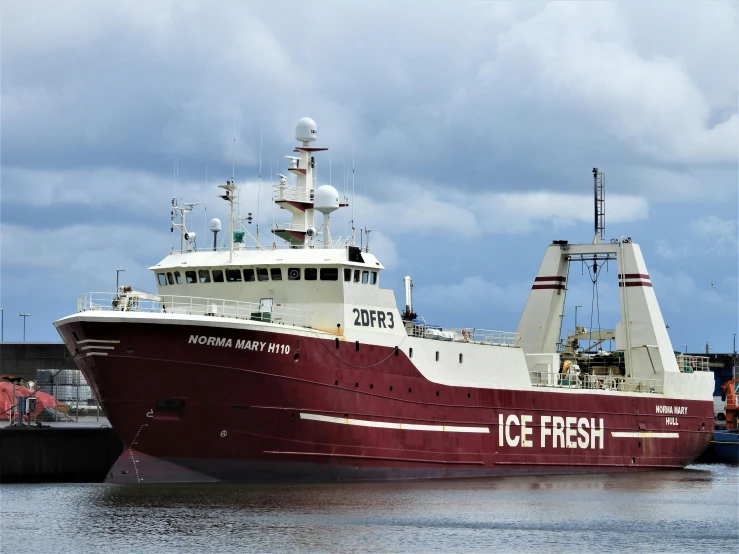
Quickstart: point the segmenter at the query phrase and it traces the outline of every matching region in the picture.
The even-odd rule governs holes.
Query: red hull
[[[391,348],[362,344],[357,352],[354,344],[289,335],[222,328],[172,324],[70,322],[58,328],[84,372],[126,448],[108,478],[113,481],[272,480],[346,480],[481,476],[507,474],[602,472],[684,467],[702,453],[712,437],[713,407],[710,401],[671,400],[655,395],[625,396],[611,394],[500,390],[444,386],[426,380],[401,350],[396,357]],[[540,440],[542,417],[584,418],[603,431],[603,437],[581,434],[586,447],[565,447],[549,434]],[[499,435],[499,417],[531,415],[530,447],[513,446]],[[188,343],[191,335],[214,335],[226,339],[286,345],[274,352]],[[83,339],[118,341],[102,355],[90,355],[76,344]],[[660,413],[659,405],[684,405],[686,413],[669,419]],[[437,432],[409,427],[449,426],[486,432]],[[508,437],[523,439],[521,426],[512,424]],[[638,434],[669,434],[674,438],[644,438]],[[378,425],[406,425],[403,429],[373,426]]]

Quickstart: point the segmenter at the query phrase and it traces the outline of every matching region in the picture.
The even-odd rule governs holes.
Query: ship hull
[[[477,477],[501,475],[634,471],[683,467],[700,455],[711,439],[713,415],[712,401],[673,400],[654,394],[629,395],[603,392],[495,389],[441,385],[427,380],[404,353],[390,347],[274,332],[188,324],[156,324],[144,322],[104,322],[71,318],[58,324],[59,331],[124,444],[124,453],[108,474],[109,482],[267,481],[334,481]]]

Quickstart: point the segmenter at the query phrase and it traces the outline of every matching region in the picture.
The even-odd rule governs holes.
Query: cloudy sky
[[[22,338],[21,312],[29,313],[27,340],[59,340],[51,322],[76,310],[76,296],[87,291],[113,291],[117,268],[126,269],[121,281],[149,291],[156,287],[146,268],[162,259],[174,242],[168,227],[174,163],[179,162],[178,199],[200,202],[191,219],[202,234],[205,218],[225,217],[225,203],[216,198],[215,185],[230,177],[235,120],[236,179],[244,186],[247,211],[259,212],[261,234],[288,215],[271,208],[271,179],[293,147],[294,122],[306,115],[318,121],[319,143],[331,149],[319,157],[319,181],[344,191],[355,145],[355,221],[372,229],[370,246],[388,268],[382,278],[402,303],[402,276],[413,276],[416,308],[430,323],[514,330],[545,248],[551,240],[592,241],[592,167],[607,174],[606,236],[631,236],[642,248],[675,348],[730,350],[738,319],[737,234],[739,122],[739,6],[729,2],[371,2],[97,2],[4,0],[0,5],[1,195],[0,306],[5,310],[4,339],[12,342]],[[579,304],[579,323],[591,326],[592,285],[582,268],[573,266],[564,327],[573,328],[574,306]],[[616,270],[611,266],[600,287],[601,326],[612,326],[618,318]],[[334,234],[344,234],[351,215],[348,209],[332,217]],[[262,184],[258,185],[261,131]]]

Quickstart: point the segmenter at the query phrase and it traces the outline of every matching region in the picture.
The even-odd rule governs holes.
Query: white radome
[[[314,209],[324,214],[332,212],[339,208],[339,193],[333,186],[327,185],[322,185],[315,190],[314,199]]]
[[[295,139],[305,143],[315,141],[317,138],[317,126],[315,121],[308,117],[306,117],[299,120],[296,125],[296,132]]]
[[[213,218],[210,222],[209,227],[210,231],[213,232],[220,232],[222,228],[221,220],[217,218]]]

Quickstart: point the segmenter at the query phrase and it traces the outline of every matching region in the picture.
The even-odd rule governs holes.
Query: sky
[[[0,4],[0,297],[5,341],[22,341],[22,313],[28,313],[26,341],[59,341],[52,321],[75,312],[77,296],[88,291],[113,291],[118,268],[122,283],[153,292],[156,282],[147,268],[159,262],[177,242],[169,231],[174,165],[178,166],[177,200],[199,202],[189,219],[202,238],[206,220],[228,214],[215,189],[234,173],[243,190],[244,210],[259,214],[260,234],[271,244],[271,223],[289,221],[289,214],[272,206],[272,187],[294,145],[295,122],[306,115],[318,122],[318,143],[331,149],[317,156],[319,180],[349,194],[357,227],[370,227],[370,248],[386,267],[380,280],[403,305],[402,276],[414,278],[414,309],[431,324],[515,330],[546,246],[555,238],[588,244],[593,238],[592,167],[606,173],[606,239],[630,237],[641,246],[675,350],[729,352],[738,326],[739,3],[733,2],[269,2],[188,1],[40,2],[5,0]],[[603,272],[596,299],[587,269],[572,266],[563,327],[573,329],[576,305],[580,326],[611,328],[619,318],[615,266]],[[346,235],[352,207],[332,215],[332,235]]]

